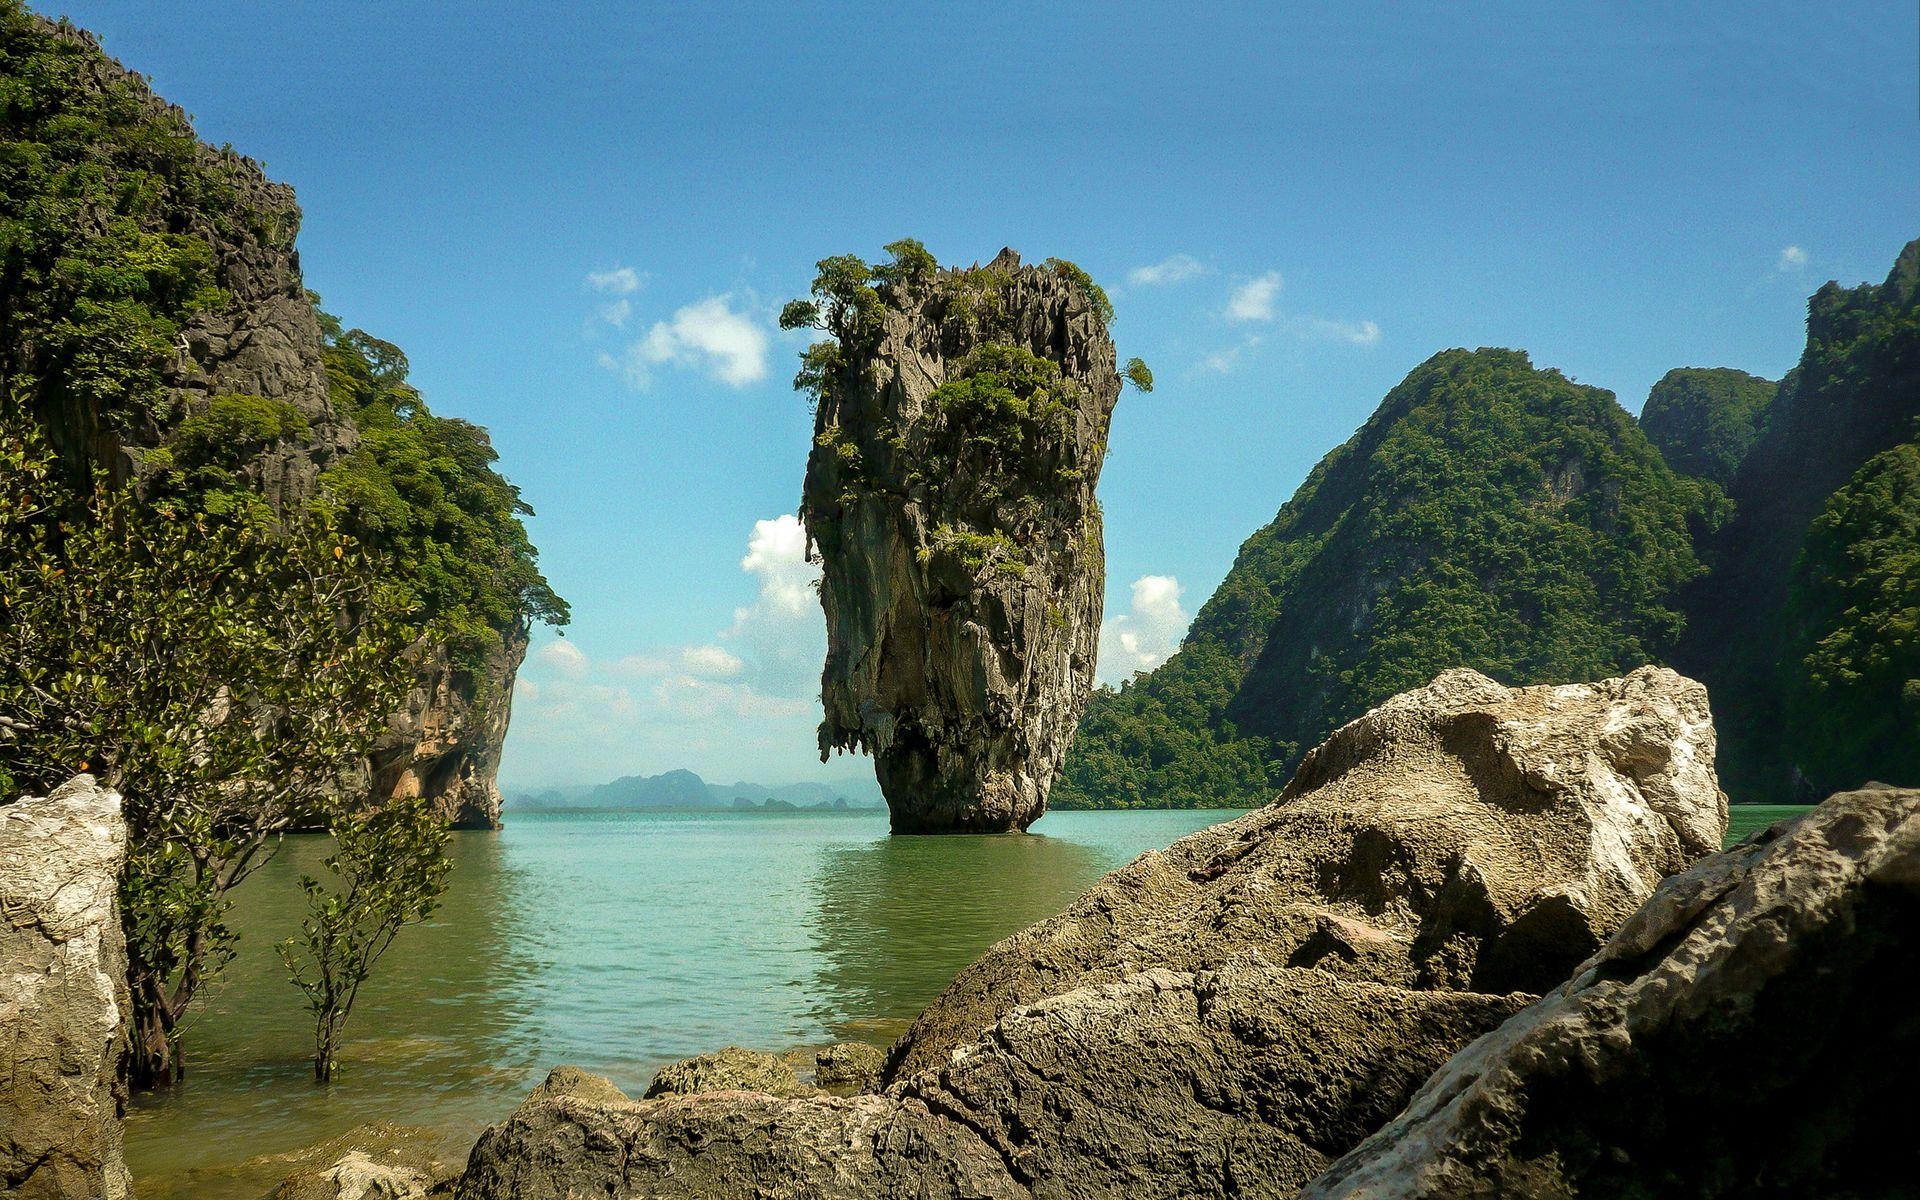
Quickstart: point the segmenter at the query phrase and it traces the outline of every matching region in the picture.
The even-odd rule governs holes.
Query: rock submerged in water
[[[1717,847],[1726,818],[1713,770],[1713,732],[1703,688],[1667,670],[1590,684],[1510,690],[1472,672],[1451,672],[1353,722],[1313,753],[1277,804],[1143,857],[1099,883],[1067,913],[1002,941],[953,985],[895,1050],[891,1087],[847,1100],[727,1092],[612,1106],[532,1100],[480,1142],[459,1193],[468,1200],[520,1197],[881,1196],[1289,1196],[1402,1107],[1432,1070],[1559,981],[1646,900],[1662,878]]]
[[[965,971],[926,1009],[893,1051],[890,1082],[936,1067],[1016,1006],[1150,968],[1197,972],[1251,952],[1278,966],[1312,967],[1342,979],[1496,994],[1545,991],[1559,983],[1650,895],[1661,879],[1720,847],[1727,813],[1714,773],[1715,737],[1704,687],[1669,670],[1645,667],[1624,678],[1574,685],[1507,688],[1471,670],[1448,671],[1426,687],[1400,694],[1344,727],[1311,753],[1275,803],[1140,857],[1097,883],[1063,914],[1005,938]]]
[[[825,569],[820,593],[828,627],[820,748],[870,751],[898,833],[1022,831],[1038,818],[1091,691],[1104,583],[1103,525],[1094,495],[1121,383],[1098,289],[1070,264],[1027,266],[1005,249],[987,268],[939,270],[928,260],[876,288],[858,285],[866,316],[828,326],[839,342],[819,393],[802,510],[809,538]]]
[[[0,1032],[0,1195],[31,1200],[80,1197],[120,1200],[129,1195],[129,1177],[123,1160],[121,1110],[126,1096],[117,1076],[129,1022],[124,940],[116,904],[117,877],[125,858],[127,838],[120,797],[83,773],[43,798],[26,797],[0,807]]]
[[[1302,1194],[1315,1200],[1409,1200],[1448,1197],[1852,1197],[1911,1195],[1920,1179],[1920,1150],[1913,1139],[1913,1069],[1920,1060],[1920,1016],[1909,987],[1920,964],[1920,790],[1873,789],[1839,794],[1791,823],[1774,827],[1668,881],[1571,980],[1453,1058],[1424,1085],[1405,1112],[1344,1157]]]

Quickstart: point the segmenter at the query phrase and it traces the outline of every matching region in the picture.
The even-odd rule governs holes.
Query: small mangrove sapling
[[[424,919],[436,908],[452,864],[443,854],[449,831],[423,799],[397,800],[371,812],[348,813],[336,819],[331,830],[337,849],[323,861],[333,885],[308,875],[300,880],[309,904],[301,938],[288,938],[278,948],[295,984],[304,992],[315,1021],[313,1066],[316,1083],[331,1081],[342,1032],[361,987],[404,926]]]

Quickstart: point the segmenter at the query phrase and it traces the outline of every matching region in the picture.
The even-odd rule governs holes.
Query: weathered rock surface
[[[529,1102],[556,1096],[566,1096],[597,1103],[625,1103],[631,1099],[607,1077],[585,1071],[577,1066],[564,1065],[552,1069],[546,1078],[528,1097]]]
[[[1531,997],[1416,990],[1338,980],[1313,969],[1269,967],[1255,959],[1196,974],[1157,969],[1073,991],[1008,1013],[980,1041],[957,1050],[950,1064],[903,1082],[886,1095],[919,1102],[979,1133],[1035,1197],[1289,1197],[1336,1156],[1386,1119],[1448,1055],[1519,1010]]]
[[[718,1051],[670,1063],[660,1069],[643,1094],[643,1098],[736,1090],[754,1091],[774,1096],[796,1096],[809,1094],[817,1090],[801,1082],[793,1064],[786,1056],[729,1045]]]
[[[510,719],[513,682],[528,645],[525,631],[514,630],[504,646],[490,653],[476,671],[457,664],[444,646],[426,653],[404,708],[389,719],[388,729],[371,753],[371,793],[378,799],[432,797],[435,809],[456,829],[486,829],[500,826],[502,798],[497,785],[497,772]]]
[[[1913,1067],[1920,1059],[1920,1016],[1908,984],[1920,970],[1920,791],[1884,789],[1839,794],[1789,825],[1774,827],[1668,881],[1570,981],[1455,1057],[1423,1087],[1404,1113],[1345,1157],[1303,1194],[1316,1200],[1397,1200],[1416,1197],[1911,1196],[1920,1177],[1920,1148],[1913,1139]]]
[[[860,1042],[842,1042],[820,1048],[812,1054],[812,1082],[819,1088],[837,1094],[861,1093],[878,1090],[885,1069],[885,1052],[877,1046]]]
[[[975,1133],[914,1103],[877,1096],[783,1099],[747,1092],[719,1092],[601,1105],[566,1097],[531,1100],[480,1138],[455,1194],[463,1200],[573,1200],[577,1197],[802,1198],[809,1200],[929,1200],[934,1197],[1017,1198],[1028,1194],[1007,1175],[1006,1165]]]
[[[1276,805],[1144,857],[1101,882],[1068,913],[1007,939],[960,978],[896,1049],[892,1086],[844,1105],[742,1092],[708,1092],[686,1108],[526,1106],[476,1150],[467,1181],[485,1180],[475,1197],[564,1195],[567,1187],[602,1196],[806,1195],[848,1175],[848,1145],[868,1145],[872,1129],[911,1130],[922,1196],[960,1196],[990,1180],[1001,1194],[1059,1197],[1289,1196],[1402,1106],[1434,1068],[1559,980],[1651,895],[1661,877],[1717,847],[1725,822],[1704,690],[1671,672],[1650,669],[1598,684],[1508,690],[1472,672],[1452,672],[1371,712],[1316,750]]]
[[[964,972],[920,1017],[892,1053],[891,1081],[938,1066],[1015,1006],[1157,966],[1194,973],[1251,952],[1277,965],[1316,967],[1337,977],[1417,988],[1541,992],[1560,982],[1648,897],[1660,880],[1720,846],[1727,814],[1714,775],[1714,732],[1703,687],[1666,669],[1644,668],[1624,678],[1595,683],[1510,689],[1469,670],[1446,672],[1427,687],[1399,695],[1340,730],[1312,753],[1274,804],[1147,854],[1097,883],[1065,913],[1005,939]]]
[[[828,627],[820,749],[865,749],[872,754],[896,832],[995,832],[1024,829],[1038,818],[1091,689],[1104,585],[1103,526],[1094,496],[1120,383],[1113,346],[1088,287],[1062,268],[1023,265],[1007,249],[986,268],[932,271],[880,287],[883,313],[870,333],[841,329],[840,366],[821,391],[802,505],[809,536],[825,568],[821,594]],[[968,390],[968,380],[1003,385],[992,397]]]
[[[44,798],[24,798],[0,808],[0,1196],[22,1200],[117,1200],[128,1195],[129,1180],[122,1156],[121,1111],[125,1096],[117,1077],[129,1019],[124,942],[114,897],[128,838],[118,795],[82,774]]]

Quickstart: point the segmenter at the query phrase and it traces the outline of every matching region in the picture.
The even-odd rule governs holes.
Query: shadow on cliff
[[[873,1041],[890,1040],[967,965],[1007,932],[1059,913],[1111,866],[1094,847],[1042,836],[988,836],[882,839],[825,851],[809,886],[814,898],[810,935],[822,963],[817,978],[821,1013],[841,1036]]]

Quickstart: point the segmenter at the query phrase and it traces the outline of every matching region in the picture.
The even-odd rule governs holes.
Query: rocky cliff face
[[[1776,826],[1668,881],[1572,979],[1462,1052],[1429,1080],[1400,1116],[1342,1159],[1302,1194],[1315,1200],[1438,1200],[1443,1197],[1892,1196],[1911,1194],[1920,1163],[1911,1132],[1912,1065],[1920,1056],[1920,1022],[1902,981],[1920,971],[1920,791],[1878,789],[1837,795],[1790,825]]]
[[[315,494],[322,473],[355,450],[360,434],[331,401],[317,313],[303,281],[295,242],[302,216],[291,186],[270,180],[256,161],[199,141],[185,112],[154,95],[144,79],[106,55],[90,32],[7,6],[0,16],[9,84],[18,62],[21,91],[0,118],[0,141],[19,144],[45,174],[19,176],[20,193],[0,203],[0,216],[16,254],[0,284],[0,383],[27,388],[61,454],[78,470],[98,465],[139,487],[182,454],[181,430],[222,402],[251,397],[286,406],[299,417],[294,426],[218,447],[224,466],[280,511]],[[476,673],[452,670],[443,652],[427,652],[408,711],[398,714],[374,765],[375,797],[425,793],[461,824],[497,825],[500,801],[493,781],[523,638]],[[125,263],[134,258],[162,263],[126,295]],[[476,704],[483,692],[501,696],[497,704]]]
[[[127,832],[120,813],[120,797],[82,774],[44,798],[28,797],[0,807],[0,1196],[25,1200],[124,1200],[130,1181],[122,1157],[121,1109],[126,1096],[117,1075],[129,1021],[124,942],[115,901],[117,877],[125,857]]]
[[[1039,817],[1091,688],[1104,588],[1103,527],[1094,494],[1121,382],[1096,287],[1065,265],[1024,266],[1010,249],[983,269],[906,271],[861,295],[875,298],[863,317],[834,329],[840,344],[821,391],[804,495],[804,519],[825,571],[821,594],[830,638],[823,682],[822,753],[854,748],[872,753],[896,832],[1023,830]]]
[[[444,646],[428,650],[404,709],[390,718],[389,728],[371,755],[371,794],[390,798],[432,797],[435,810],[456,829],[498,828],[503,801],[495,779],[510,718],[513,682],[528,645],[524,632],[516,635],[474,667],[459,665]]]
[[[843,1098],[716,1089],[646,1100],[536,1095],[477,1145],[457,1194],[468,1200],[571,1196],[958,1197],[1288,1197],[1401,1108],[1433,1070],[1557,983],[1644,902],[1662,879],[1718,846],[1725,824],[1704,689],[1670,672],[1648,668],[1620,680],[1509,690],[1471,672],[1453,672],[1352,722],[1309,756],[1287,793],[1269,808],[1188,838],[1106,877],[1069,910],[996,945],[929,1008],[895,1051],[891,1083],[877,1094]]]

